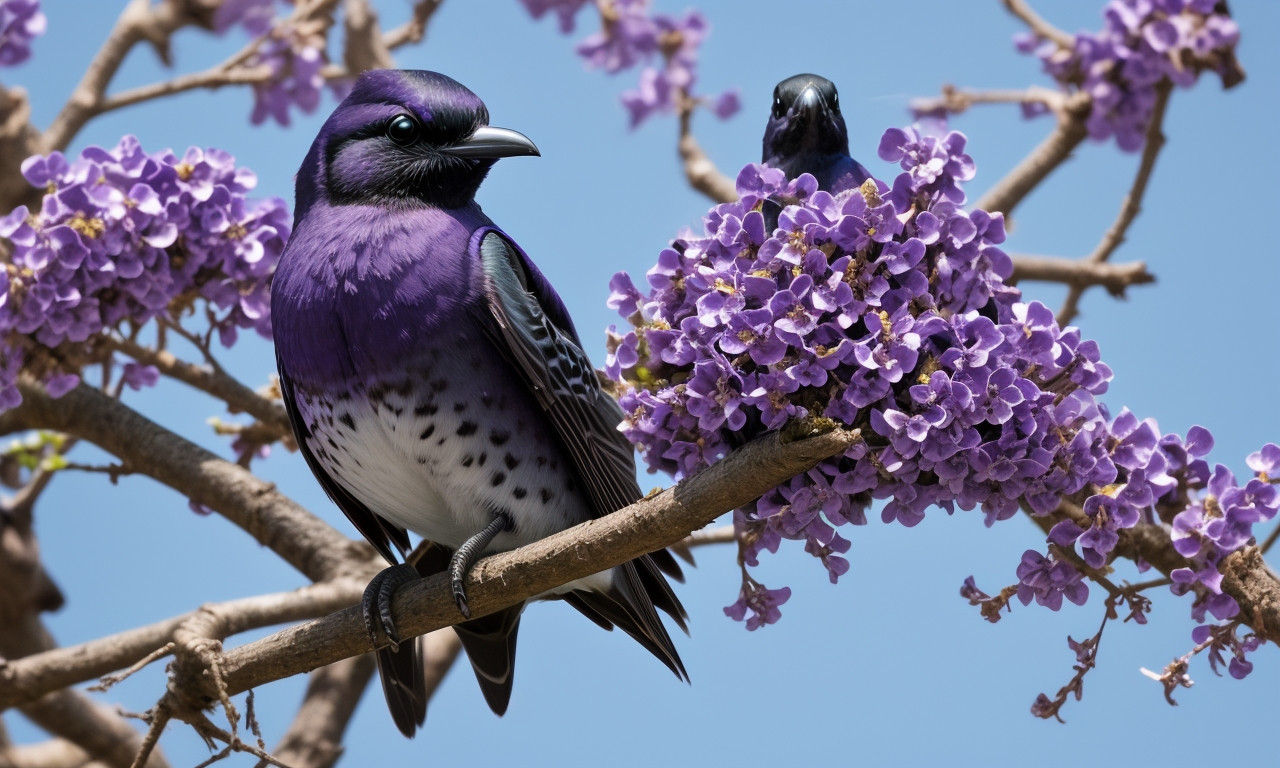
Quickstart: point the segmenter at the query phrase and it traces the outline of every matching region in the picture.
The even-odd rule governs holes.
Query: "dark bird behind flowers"
[[[464,586],[467,571],[480,556],[515,549],[640,499],[632,447],[617,429],[623,412],[602,389],[561,298],[525,253],[483,213],[473,196],[497,158],[539,154],[532,141],[514,131],[489,126],[486,106],[466,87],[433,71],[366,72],[322,127],[297,175],[295,227],[274,278],[272,308],[281,390],[302,453],[328,495],[390,564],[365,591],[363,606],[371,639],[390,638],[376,656],[389,707],[399,730],[411,736],[426,716],[421,643],[400,640],[389,609],[395,590],[409,580],[447,569],[464,622],[456,626],[487,702],[496,714],[505,712],[511,692],[517,631],[523,604],[490,616],[471,618]],[[681,569],[663,549],[542,595],[563,599],[604,629],[621,628],[684,680],[685,669],[655,607],[685,629],[685,612],[663,574],[679,579]],[[410,531],[435,544],[414,566],[405,562]]]
[[[832,82],[818,75],[800,74],[781,81],[774,90],[771,112],[764,135],[762,161],[770,166],[783,170],[789,180],[806,172],[816,177],[819,188],[833,194],[859,187],[871,174],[850,156],[847,128],[840,108],[838,92]]]

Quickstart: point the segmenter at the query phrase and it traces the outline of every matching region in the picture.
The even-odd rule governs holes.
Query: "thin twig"
[[[282,405],[258,394],[219,368],[200,366],[181,360],[165,349],[157,350],[120,337],[108,337],[105,343],[108,347],[120,351],[141,364],[154,366],[164,375],[174,378],[224,401],[232,413],[242,412],[247,413],[274,430],[281,437],[292,434],[287,415]]]
[[[1002,0],[1007,10],[1022,20],[1034,34],[1044,39],[1050,40],[1062,49],[1071,49],[1074,45],[1074,37],[1052,25],[1039,16],[1024,0]]]
[[[1097,247],[1084,261],[1096,264],[1105,263],[1124,240],[1128,229],[1140,212],[1143,198],[1154,166],[1165,141],[1162,126],[1173,84],[1167,78],[1156,88],[1156,97],[1146,134],[1142,157],[1131,187],[1122,204],[1116,219],[1103,236]],[[1077,315],[1079,302],[1087,286],[1072,286],[1057,317],[1060,326],[1065,326]]]
[[[692,115],[696,108],[697,102],[689,97],[683,88],[676,98],[679,105],[679,135],[678,150],[683,162],[683,169],[687,180],[691,187],[718,203],[727,203],[738,199],[735,182],[721,173],[693,136],[691,125]]]
[[[974,105],[1011,103],[1020,104],[1040,104],[1061,117],[1066,101],[1066,95],[1061,91],[1038,86],[1033,86],[1020,90],[984,90],[978,91],[958,88],[948,83],[942,87],[941,95],[935,98],[915,99],[910,102],[910,109],[917,114],[941,110],[955,114],[962,113]]]
[[[391,30],[384,35],[384,43],[388,49],[393,50],[406,44],[415,44],[422,41],[425,37],[428,26],[432,17],[445,0],[418,0],[413,7],[411,19],[395,29]]]
[[[1155,282],[1155,276],[1148,272],[1144,262],[1133,262],[1122,264],[1099,263],[1086,260],[1018,254],[1013,256],[1014,272],[1007,282],[1014,284],[1023,281],[1039,281],[1060,283],[1081,288],[1095,285],[1102,286],[1113,296],[1123,296],[1127,287]]]
[[[729,543],[736,541],[734,525],[728,524],[714,528],[698,530],[692,533],[683,540],[679,545],[689,548],[707,545]]]
[[[141,670],[153,662],[170,654],[174,648],[174,642],[169,642],[148,654],[123,671],[101,677],[98,683],[90,686],[88,690],[95,692],[104,692]]]

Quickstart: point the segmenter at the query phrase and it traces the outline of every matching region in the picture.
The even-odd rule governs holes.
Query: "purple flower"
[[[317,108],[325,81],[321,71],[326,63],[324,32],[288,23],[275,26],[254,53],[246,65],[263,67],[271,74],[267,80],[253,83],[254,105],[250,116],[251,124],[261,124],[269,117],[285,127],[290,124],[289,108],[293,106],[308,114]]]
[[[1064,90],[1085,92],[1093,99],[1086,125],[1093,140],[1105,140],[1113,136],[1122,150],[1135,151],[1142,148],[1156,98],[1156,88],[1163,80],[1184,88],[1193,85],[1202,71],[1216,71],[1222,78],[1224,87],[1232,87],[1243,79],[1243,72],[1235,61],[1234,49],[1239,39],[1239,28],[1226,12],[1226,6],[1205,0],[1158,2],[1150,0],[1111,0],[1104,9],[1105,27],[1100,31],[1077,33],[1069,50],[1050,43],[1036,47],[1024,34],[1014,39],[1019,52],[1036,54],[1042,61],[1045,70]],[[1023,113],[1029,116],[1048,113],[1042,109]]]
[[[773,590],[766,589],[753,580],[744,580],[738,601],[724,608],[725,615],[737,621],[746,620],[746,629],[753,631],[763,626],[777,622],[781,617],[780,606],[789,600],[791,593],[789,586]],[[747,612],[752,613],[748,618]]]
[[[25,177],[47,191],[39,213],[21,207],[0,220],[0,235],[12,244],[12,267],[0,305],[0,332],[9,342],[0,370],[0,397],[6,408],[15,405],[14,370],[36,348],[90,342],[96,335],[141,325],[161,315],[179,317],[198,300],[205,303],[214,328],[226,343],[232,342],[236,328],[252,328],[269,337],[268,283],[289,232],[289,214],[282,200],[250,201],[247,196],[257,179],[224,151],[191,149],[180,158],[169,151],[147,155],[133,136],[125,136],[113,150],[90,146],[70,164],[61,154],[30,158],[22,164]],[[78,381],[79,371],[45,368],[42,378],[52,396],[63,394]],[[121,369],[125,383],[135,388],[155,383],[156,369],[129,364]]]
[[[213,23],[215,33],[222,34],[232,27],[238,24],[242,25],[250,35],[258,36],[264,34],[271,28],[275,15],[276,0],[225,0],[215,11]]]
[[[557,17],[560,31],[566,33],[572,32],[574,28],[574,18],[579,10],[591,0],[519,0],[534,19],[539,19],[549,11],[554,11]]]
[[[40,0],[0,0],[0,66],[13,66],[26,61],[31,55],[30,45],[34,38],[43,35],[46,29],[47,21],[40,9]]]
[[[1064,597],[1075,605],[1083,605],[1088,596],[1088,586],[1083,581],[1083,575],[1069,564],[1047,558],[1033,550],[1026,550],[1016,571],[1019,580],[1017,595],[1023,605],[1028,605],[1034,599],[1036,603],[1055,611],[1060,609]]]

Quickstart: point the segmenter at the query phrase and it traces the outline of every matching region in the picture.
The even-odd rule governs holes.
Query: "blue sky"
[[[1084,762],[1190,765],[1229,756],[1245,764],[1274,755],[1263,729],[1272,727],[1280,661],[1272,646],[1258,652],[1250,679],[1216,678],[1201,659],[1191,666],[1197,685],[1170,708],[1139,667],[1159,668],[1191,647],[1188,602],[1158,590],[1149,626],[1109,626],[1082,701],[1065,706],[1066,725],[1035,720],[1027,710],[1038,692],[1052,693],[1072,676],[1066,636],[1091,636],[1102,616],[1101,600],[1055,612],[1020,606],[993,627],[956,595],[966,575],[993,591],[1010,582],[1022,551],[1042,545],[1038,530],[1021,517],[984,529],[980,514],[932,512],[915,530],[876,523],[852,532],[851,570],[837,587],[798,546],[782,550],[758,571],[766,584],[794,588],[781,623],[750,634],[720,611],[737,597],[733,549],[704,549],[680,594],[690,613],[692,637],[676,639],[693,681],[685,687],[625,636],[604,634],[562,604],[535,605],[525,614],[515,692],[505,718],[490,715],[467,669],[457,668],[432,702],[425,731],[411,742],[396,733],[375,687],[365,697],[349,732],[345,765],[414,764],[531,765],[768,765],[791,759],[885,765],[1073,765]],[[1277,124],[1280,51],[1265,35],[1280,30],[1280,4],[1239,0],[1231,4],[1245,36],[1238,53],[1250,79],[1224,94],[1212,78],[1174,96],[1165,127],[1169,139],[1139,219],[1114,259],[1146,261],[1160,282],[1133,290],[1127,302],[1090,292],[1077,322],[1117,373],[1107,399],[1180,432],[1202,423],[1218,438],[1212,458],[1244,474],[1243,456],[1280,436],[1274,308],[1280,275],[1268,230],[1280,161],[1257,129]],[[500,162],[479,193],[486,212],[516,238],[560,290],[598,363],[603,359],[603,328],[618,320],[604,305],[609,277],[622,268],[640,277],[679,228],[698,225],[709,203],[684,185],[675,151],[675,121],[659,118],[631,132],[617,97],[636,77],[585,71],[551,21],[533,23],[515,2],[452,2],[437,13],[425,45],[401,51],[399,66],[445,71],[485,98],[495,124],[525,132],[544,156]],[[696,135],[725,172],[756,159],[773,84],[800,71],[823,73],[839,85],[855,157],[884,179],[897,172],[874,154],[883,129],[905,123],[908,99],[936,94],[941,84],[1006,88],[1046,83],[1035,60],[1015,53],[1009,38],[1020,27],[994,2],[739,2],[699,3],[712,26],[700,67],[704,92],[740,87],[744,111],[727,123],[699,114]],[[75,643],[190,610],[202,603],[301,586],[303,579],[222,518],[191,515],[183,498],[145,478],[125,477],[114,487],[96,476],[63,478],[43,499],[36,518],[44,557],[69,604],[47,622],[61,643]],[[221,146],[260,175],[260,193],[292,198],[292,174],[333,101],[289,127],[250,127],[247,90],[192,93],[120,111],[89,123],[73,150],[135,133],[149,149]],[[1091,251],[1117,211],[1138,160],[1108,145],[1086,144],[1017,210],[1008,251],[1078,257]],[[47,125],[83,71],[123,3],[45,2],[50,28],[29,64],[0,76],[31,91],[36,124]],[[969,192],[975,200],[1051,129],[1047,119],[1024,122],[1013,107],[988,107],[957,118],[979,170]],[[131,399],[153,419],[225,454],[204,422],[218,406],[176,384]],[[355,536],[296,456],[278,451],[258,469],[304,505]],[[270,745],[288,725],[305,681],[299,677],[257,690],[257,709]],[[173,45],[180,72],[215,64],[244,42],[184,30]],[[269,343],[247,337],[225,361],[249,385],[264,384],[274,367]],[[1100,26],[1100,2],[1039,0],[1040,13],[1068,31]],[[140,712],[161,695],[164,681],[155,668],[97,698]],[[174,724],[161,743],[175,765],[194,765],[208,754],[190,730]],[[152,52],[140,47],[126,61],[116,89],[166,77]],[[1062,289],[1029,283],[1025,294],[1057,308]],[[16,741],[38,738],[17,715],[4,719]],[[402,18],[408,3],[384,0],[384,18]],[[667,484],[666,477],[641,476],[642,487]],[[685,5],[655,0],[668,13]]]

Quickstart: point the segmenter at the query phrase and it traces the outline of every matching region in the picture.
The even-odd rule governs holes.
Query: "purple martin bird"
[[[434,71],[366,72],[324,124],[297,174],[295,226],[273,279],[272,312],[281,390],[301,451],[325,491],[391,566],[372,581],[362,600],[366,625],[375,644],[381,631],[391,642],[376,653],[388,706],[400,731],[411,737],[426,715],[421,645],[400,642],[389,609],[395,590],[410,579],[447,569],[463,621],[456,628],[489,706],[501,716],[510,698],[520,606],[471,620],[463,584],[470,566],[483,555],[515,549],[640,499],[632,448],[617,429],[624,413],[600,386],[562,300],[526,254],[483,213],[473,196],[497,158],[540,154],[530,140],[515,131],[488,126],[488,110],[474,92]],[[680,579],[680,568],[664,549],[539,596],[563,599],[604,629],[621,628],[686,681],[685,669],[655,607],[685,629],[685,611],[663,574]],[[408,530],[435,544],[415,566],[400,562],[409,548]]]
[[[833,194],[859,187],[871,174],[850,156],[847,128],[840,110],[838,94],[834,83],[820,76],[811,74],[799,74],[779,82],[774,90],[772,110],[763,138],[763,162],[784,171],[789,180],[808,172],[816,178],[819,188]]]

